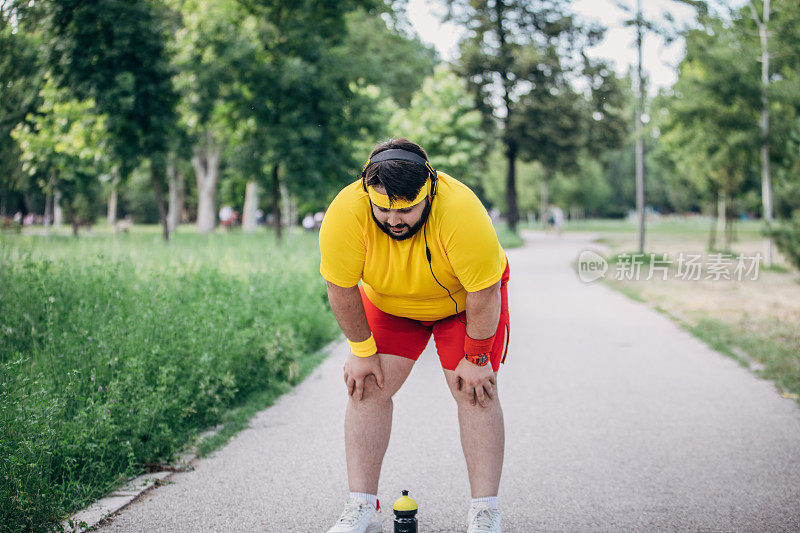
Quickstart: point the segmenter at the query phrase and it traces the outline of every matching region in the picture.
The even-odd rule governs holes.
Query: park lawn
[[[280,247],[266,230],[250,236],[234,231],[201,236],[182,229],[168,245],[162,241],[157,227],[143,227],[114,239],[110,232],[94,231],[77,239],[68,236],[0,235],[0,458],[0,525],[7,530],[43,531],[138,474],[171,460],[204,430],[215,425],[247,426],[241,414],[265,405],[303,377],[320,360],[319,349],[337,336],[339,330],[326,302],[325,284],[318,272],[319,260],[316,234],[291,232]],[[228,428],[203,450],[224,441],[232,431]]]
[[[654,223],[648,227],[646,253],[666,253],[672,261],[666,281],[655,275],[650,280],[616,279],[613,262],[604,278],[607,284],[634,298],[651,303],[656,308],[676,320],[686,329],[715,349],[732,357],[761,376],[773,381],[785,397],[797,399],[800,394],[800,274],[777,252],[774,257],[774,266],[768,269],[761,263],[756,277],[754,271],[744,279],[718,280],[713,279],[685,280],[676,277],[678,253],[703,254],[706,268],[710,259],[706,249],[708,237],[708,223],[691,220],[683,228],[677,220],[661,227]],[[739,225],[738,238],[732,245],[733,257],[753,258],[759,251],[763,257],[766,245],[758,224],[749,221]],[[632,232],[600,232],[599,242],[607,247],[607,256],[635,251],[638,243],[634,225]],[[702,278],[708,274],[704,268]]]

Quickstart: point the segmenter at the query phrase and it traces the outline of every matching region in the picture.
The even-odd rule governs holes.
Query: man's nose
[[[402,223],[400,216],[395,212],[389,212],[387,220],[387,223],[391,226],[396,226]]]

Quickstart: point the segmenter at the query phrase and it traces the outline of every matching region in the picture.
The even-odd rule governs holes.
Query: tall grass
[[[281,247],[268,235],[232,234],[204,236],[180,234],[167,246],[153,234],[72,238],[0,237],[0,531],[44,530],[155,463],[171,460],[198,432],[217,423],[226,411],[245,402],[249,396],[297,379],[300,361],[334,337],[338,330],[327,305],[324,283],[319,275],[316,235],[295,234]]]

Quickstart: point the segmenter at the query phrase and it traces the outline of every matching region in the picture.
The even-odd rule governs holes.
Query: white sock
[[[498,499],[496,495],[491,497],[473,498],[472,501],[472,508],[476,507],[478,503],[484,502],[488,504],[491,509],[498,509]]]
[[[357,492],[350,492],[349,500],[360,499],[365,500],[373,506],[377,508],[378,504],[377,495]]]

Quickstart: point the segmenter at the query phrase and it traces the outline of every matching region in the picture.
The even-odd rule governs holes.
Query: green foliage
[[[70,221],[74,224],[93,223],[99,186],[98,178],[105,172],[110,172],[106,148],[105,117],[96,113],[94,102],[90,100],[78,101],[70,99],[68,91],[58,89],[49,78],[40,91],[41,104],[35,113],[28,115],[25,122],[18,125],[12,132],[12,136],[20,146],[22,167],[35,180],[40,188],[51,194],[57,189],[62,195],[62,204]]]
[[[509,171],[506,180],[506,207],[510,227],[515,230],[518,218],[517,184],[513,166],[518,157],[540,163],[545,171],[545,177],[557,171],[574,171],[578,154],[592,140],[606,139],[616,145],[625,126],[618,126],[601,133],[592,121],[600,123],[618,119],[617,98],[608,97],[620,91],[609,68],[588,61],[581,51],[602,39],[603,31],[598,27],[583,25],[571,15],[564,2],[472,2],[465,0],[448,0],[449,17],[469,27],[470,31],[461,43],[459,71],[468,81],[477,98],[478,108],[483,112],[485,132],[501,122],[502,141]],[[573,87],[574,79],[585,74],[589,78],[591,91],[596,91],[596,97],[588,98]]]
[[[551,187],[549,196],[552,203],[570,208],[576,208],[583,211],[584,216],[596,217],[604,215],[610,203],[614,200],[612,190],[605,178],[601,162],[596,159],[591,159],[583,154],[578,160],[575,172],[568,174],[560,173],[556,175]]]
[[[20,204],[30,203],[31,196],[35,196],[38,201],[39,186],[22,170],[20,161],[21,153],[16,142],[11,136],[11,132],[36,106],[43,73],[43,69],[37,56],[37,50],[40,46],[42,36],[36,31],[38,19],[38,7],[31,1],[6,1],[0,5],[0,76],[0,127],[0,213],[14,212],[23,207],[30,209],[32,205],[25,206]]]
[[[504,154],[502,144],[497,142],[489,154],[487,160],[487,170],[481,181],[482,189],[485,195],[489,207],[496,207],[502,211],[507,212],[506,182],[508,159]],[[538,211],[540,195],[540,185],[544,172],[541,163],[521,160],[516,163],[516,179],[518,190],[517,203],[520,213],[524,214]]]
[[[422,86],[425,79],[432,75],[437,60],[435,48],[415,38],[409,37],[400,28],[389,26],[384,18],[366,10],[361,9],[347,15],[347,33],[343,45],[351,62],[350,67],[359,85],[373,85],[379,87],[383,94],[391,98],[403,108],[408,108],[412,103],[412,97]]]
[[[159,216],[158,207],[152,189],[150,178],[142,165],[132,171],[126,181],[120,184],[119,193],[119,211],[122,216],[126,216],[130,215],[137,224],[151,224],[159,222]]]
[[[96,103],[98,112],[107,116],[106,126],[111,138],[110,147],[117,161],[122,165],[122,175],[126,175],[143,158],[149,158],[165,152],[176,121],[175,107],[177,96],[172,84],[172,73],[166,55],[166,20],[159,4],[145,0],[93,0],[79,2],[57,1],[48,3],[49,15],[50,63],[59,83],[72,89],[80,99],[92,98]]]
[[[5,530],[39,531],[108,492],[127,477],[147,470],[148,465],[169,460],[202,430],[218,423],[229,408],[244,403],[251,395],[279,389],[298,378],[299,363],[339,332],[326,303],[324,283],[320,281],[314,236],[299,234],[279,249],[261,236],[231,234],[206,237],[179,234],[168,249],[154,235],[122,235],[116,242],[101,238],[74,242],[3,236],[0,253],[0,454],[0,522]]]
[[[800,269],[800,210],[796,210],[792,219],[781,223],[776,223],[774,227],[766,231],[774,239],[777,246],[782,253],[796,269]]]
[[[760,104],[759,75],[756,61],[741,61],[755,47],[741,35],[726,28],[723,21],[708,18],[704,28],[690,31],[686,38],[687,53],[680,66],[679,80],[673,88],[674,95],[668,102],[669,111],[662,125],[661,142],[673,152],[678,169],[695,180],[698,189],[715,194],[719,192],[732,196],[742,191],[749,180],[752,185],[760,140],[758,112]]]
[[[480,179],[484,165],[481,156],[486,150],[486,139],[480,129],[481,117],[464,82],[445,65],[441,65],[436,68],[435,74],[425,80],[420,90],[413,95],[410,107],[397,109],[389,122],[389,129],[393,137],[407,137],[422,145],[428,153],[433,166],[464,182],[474,189],[480,189]]]

